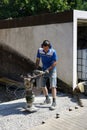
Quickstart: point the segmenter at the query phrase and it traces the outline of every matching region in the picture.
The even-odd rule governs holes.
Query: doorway
[[[83,81],[87,81],[87,20],[85,19],[86,20],[82,19],[84,20],[78,19],[77,22],[77,74],[78,80],[77,78],[78,82]]]

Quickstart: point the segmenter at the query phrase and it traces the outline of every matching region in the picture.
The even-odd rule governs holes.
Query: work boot
[[[44,104],[50,104],[51,102],[50,98],[46,99],[45,98]]]
[[[45,99],[43,103],[41,103],[41,105],[50,104],[51,102],[50,98],[46,98],[48,99]]]
[[[56,102],[53,102],[50,108],[48,109],[52,110],[55,110],[56,108]]]

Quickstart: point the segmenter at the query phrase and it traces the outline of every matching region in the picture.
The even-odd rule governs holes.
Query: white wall
[[[58,77],[68,84],[71,85],[72,85],[73,79],[73,26],[72,28],[73,24],[71,23],[63,23],[61,24],[54,24],[39,26],[24,27],[20,28],[4,29],[0,30],[0,42],[2,42],[10,46],[19,52],[33,60],[35,62],[36,57],[36,53],[38,48],[43,41],[43,40],[47,39],[51,41],[53,44],[53,46],[56,50],[59,58],[57,68],[58,73]]]

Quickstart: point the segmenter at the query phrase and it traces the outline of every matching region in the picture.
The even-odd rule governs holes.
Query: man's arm
[[[40,62],[40,58],[37,58],[36,61],[36,69],[38,69]]]
[[[53,63],[48,69],[48,70],[52,70],[57,64],[58,58],[56,51],[54,51],[53,55],[52,59],[53,57]]]
[[[52,70],[54,66],[55,67],[57,63],[57,62],[56,60],[48,69],[48,70]]]

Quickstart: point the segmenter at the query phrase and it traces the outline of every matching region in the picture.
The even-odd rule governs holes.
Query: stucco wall
[[[38,48],[43,41],[43,40],[47,39],[51,41],[53,45],[53,46],[56,50],[59,58],[57,67],[58,77],[68,84],[71,85],[72,85],[73,75],[73,52],[72,31],[72,23],[64,23],[60,24],[56,24],[44,25],[39,26],[23,27],[17,28],[5,29],[1,29],[0,32],[0,42],[2,42],[8,45],[25,56],[30,58],[31,60],[35,62],[36,57],[36,53]]]

